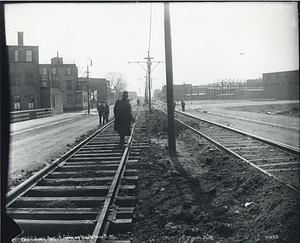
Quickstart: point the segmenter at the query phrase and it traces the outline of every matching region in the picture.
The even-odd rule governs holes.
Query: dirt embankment
[[[300,242],[300,216],[299,212],[300,200],[299,195],[272,179],[227,154],[216,149],[203,140],[176,124],[177,154],[177,159],[173,159],[173,164],[168,156],[167,139],[167,117],[155,110],[152,115],[146,115],[147,136],[152,140],[150,148],[143,151],[140,161],[140,167],[138,171],[139,179],[137,190],[137,204],[134,216],[133,232],[129,235],[133,243],[148,242],[243,242],[280,242],[293,243]]]

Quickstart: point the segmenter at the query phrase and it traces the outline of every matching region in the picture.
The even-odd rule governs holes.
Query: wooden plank
[[[45,179],[40,182],[39,183],[40,186],[53,185],[77,185],[87,183],[91,183],[95,184],[100,183],[106,183],[112,181],[113,177],[112,176],[110,177],[99,177],[81,178],[73,178],[55,179],[48,179],[50,178]]]
[[[86,157],[79,158],[77,157],[76,159],[76,157],[68,159],[68,161],[72,162],[81,161],[79,162],[86,161],[91,161],[93,160],[104,161],[102,160],[106,161],[111,160],[118,161],[122,158],[120,156],[116,157],[118,156],[110,157],[102,157],[98,156],[100,157],[95,157],[91,159],[92,158]]]
[[[99,208],[45,208],[9,208],[6,211],[8,215],[14,219],[39,219],[43,220],[58,219],[64,220],[69,219],[69,220],[80,219],[88,219],[92,220],[96,219],[97,214],[99,210]]]
[[[123,176],[122,180],[127,181],[130,183],[137,183],[138,179],[138,176]]]
[[[13,204],[9,207],[17,207],[26,208],[31,207],[31,208],[35,207],[39,208],[46,207],[57,207],[56,204],[61,204],[63,209],[64,208],[68,208],[69,205],[74,205],[77,207],[100,207],[103,203],[105,201],[105,197],[67,197],[69,198],[63,197],[23,197],[12,203]],[[63,205],[65,204],[66,206]]]
[[[282,163],[277,163],[265,164],[257,165],[261,167],[275,166],[290,165],[296,165],[300,166],[300,162],[284,162]]]
[[[86,196],[90,197],[97,196],[106,196],[107,193],[110,187],[111,186],[35,186],[29,191],[25,194],[25,196],[30,197],[63,197],[61,196],[69,197],[71,196],[76,197],[74,196],[81,197]]]
[[[117,156],[115,155],[119,155],[121,159],[122,153],[121,151],[120,151],[108,153],[107,151],[103,151],[97,150],[99,151],[92,150],[94,151],[83,152],[81,151],[80,153],[76,153],[72,158],[90,157],[97,157],[101,156],[106,157],[111,157],[112,155]]]
[[[58,172],[60,171],[55,171],[48,175],[47,178],[51,179],[60,178],[67,178],[71,176],[81,178],[83,178],[83,175],[80,176],[79,172],[77,171],[64,171]],[[107,171],[108,170],[85,170],[88,171],[86,172],[91,174],[91,176],[103,176],[101,177],[113,176],[115,175],[115,171],[111,170]],[[80,171],[83,172],[85,171]]]
[[[133,196],[118,196],[116,200],[116,205],[122,207],[134,207],[135,205],[136,198]]]
[[[92,165],[88,167],[83,165],[69,165],[67,164],[62,167],[58,168],[57,171],[76,171],[83,170],[88,168],[90,170],[116,170],[118,166],[117,164],[111,165],[100,165],[102,164],[96,165]]]
[[[282,172],[291,171],[295,171],[300,170],[300,168],[289,168],[287,169],[267,169],[264,171],[271,172]]]

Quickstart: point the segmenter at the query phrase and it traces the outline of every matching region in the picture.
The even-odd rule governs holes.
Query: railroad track
[[[299,182],[300,176],[300,162],[299,157],[300,153],[299,149],[294,147],[256,136],[236,129],[213,122],[204,119],[182,112],[176,111],[176,120],[214,145],[214,146],[231,154],[271,177],[283,183],[296,192],[300,193],[300,186]],[[158,108],[165,113],[166,113],[162,108]]]
[[[98,242],[108,235],[115,235],[131,231],[133,210],[135,205],[135,189],[137,182],[137,167],[140,149],[149,146],[148,142],[141,139],[133,140],[138,120],[137,118],[125,148],[118,148],[119,136],[113,129],[113,121],[110,122],[49,166],[43,169],[11,191],[7,195],[7,213],[22,229],[24,233],[13,242],[35,242],[38,238],[44,241],[63,240],[81,240],[85,242]]]

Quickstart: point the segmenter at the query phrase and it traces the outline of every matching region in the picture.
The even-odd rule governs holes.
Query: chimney
[[[23,46],[24,45],[23,40],[23,32],[18,32],[18,46]]]

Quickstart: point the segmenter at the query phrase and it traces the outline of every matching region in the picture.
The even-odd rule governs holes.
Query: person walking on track
[[[125,136],[130,136],[131,134],[131,122],[135,123],[135,119],[132,115],[132,111],[131,106],[128,99],[128,92],[124,90],[122,100],[117,100],[114,107],[114,113],[115,119],[114,126],[114,130],[118,132],[120,136],[119,145],[120,147],[124,147],[125,140]]]
[[[97,105],[97,109],[99,117],[99,123],[101,126],[102,122],[102,118],[104,114],[104,106],[102,102],[101,101],[100,105]],[[104,124],[104,121],[103,122]]]
[[[182,99],[181,101],[182,111],[185,111],[185,103]]]
[[[109,111],[109,106],[105,100],[104,110],[103,115],[103,124],[108,122],[109,115],[110,109]]]

